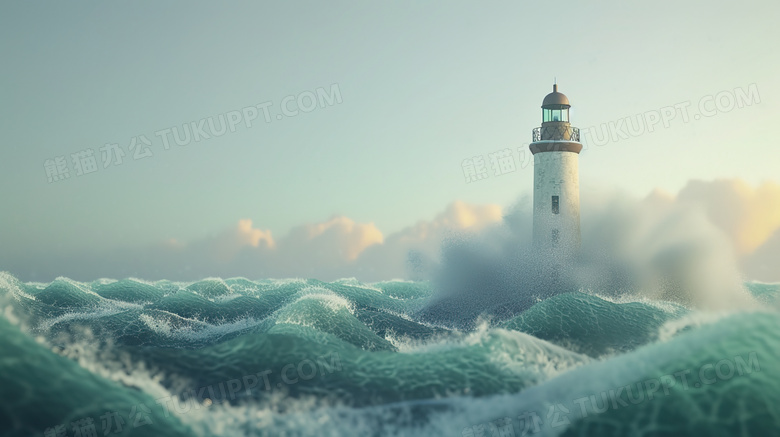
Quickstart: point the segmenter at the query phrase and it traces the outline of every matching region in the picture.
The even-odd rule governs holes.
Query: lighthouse
[[[570,104],[568,98],[557,90],[557,84],[554,84],[552,93],[546,95],[542,103],[542,126],[533,129],[533,142],[528,146],[534,157],[533,233],[534,246],[539,249],[548,250],[565,255],[573,254],[580,245],[579,179],[578,166],[578,156],[583,147],[580,141],[579,129],[571,126],[569,115]]]

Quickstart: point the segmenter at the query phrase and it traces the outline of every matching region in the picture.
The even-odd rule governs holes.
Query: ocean
[[[0,279],[0,429],[2,436],[408,436],[765,436],[780,435],[780,284],[744,283],[758,308],[708,311],[683,303],[625,293],[618,296],[596,290],[573,290],[545,297],[492,316],[478,315],[466,322],[448,323],[445,315],[430,313],[436,287],[430,282],[392,281],[367,284],[350,278],[326,283],[312,279],[253,280],[212,278],[191,282],[99,279],[89,283],[59,278],[50,283],[22,282],[7,272]]]

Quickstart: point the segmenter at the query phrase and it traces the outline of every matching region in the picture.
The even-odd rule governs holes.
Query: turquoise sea
[[[680,304],[626,295],[607,297],[596,291],[571,291],[536,300],[524,307],[453,324],[429,310],[435,298],[432,283],[395,281],[366,284],[353,279],[325,282],[309,279],[260,280],[212,278],[190,283],[129,279],[80,282],[61,277],[50,283],[25,283],[4,272],[0,276],[0,432],[4,436],[253,436],[257,435],[538,436],[769,436],[780,435],[780,316],[776,310],[780,284],[744,283],[759,305],[757,309],[707,312]]]

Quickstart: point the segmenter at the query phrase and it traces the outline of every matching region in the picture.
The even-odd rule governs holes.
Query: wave
[[[447,326],[424,310],[437,298],[430,283],[399,281],[364,284],[352,279],[329,282],[301,279],[261,280],[209,278],[191,283],[127,279],[80,282],[61,277],[49,284],[23,283],[5,272],[0,275],[0,395],[11,401],[0,405],[0,428],[6,436],[38,435],[62,425],[69,431],[91,419],[97,430],[116,414],[125,421],[120,435],[348,435],[474,435],[511,430],[519,436],[527,425],[539,435],[686,435],[700,431],[710,435],[770,435],[777,429],[780,371],[780,316],[771,310],[711,313],[672,302],[571,291],[540,300],[526,308],[504,312],[502,318],[480,315],[472,328]],[[761,302],[776,302],[779,284],[746,283],[745,287]],[[136,417],[142,411],[149,423]]]

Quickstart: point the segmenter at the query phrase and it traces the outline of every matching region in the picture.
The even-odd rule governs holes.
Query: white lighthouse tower
[[[568,98],[557,90],[557,84],[553,84],[553,91],[544,98],[542,105],[542,126],[533,130],[533,141],[529,147],[534,157],[534,194],[533,237],[534,245],[538,248],[568,254],[574,253],[580,244],[579,178],[578,171],[578,156],[583,147],[580,141],[579,130],[570,125],[569,112],[570,104]]]

